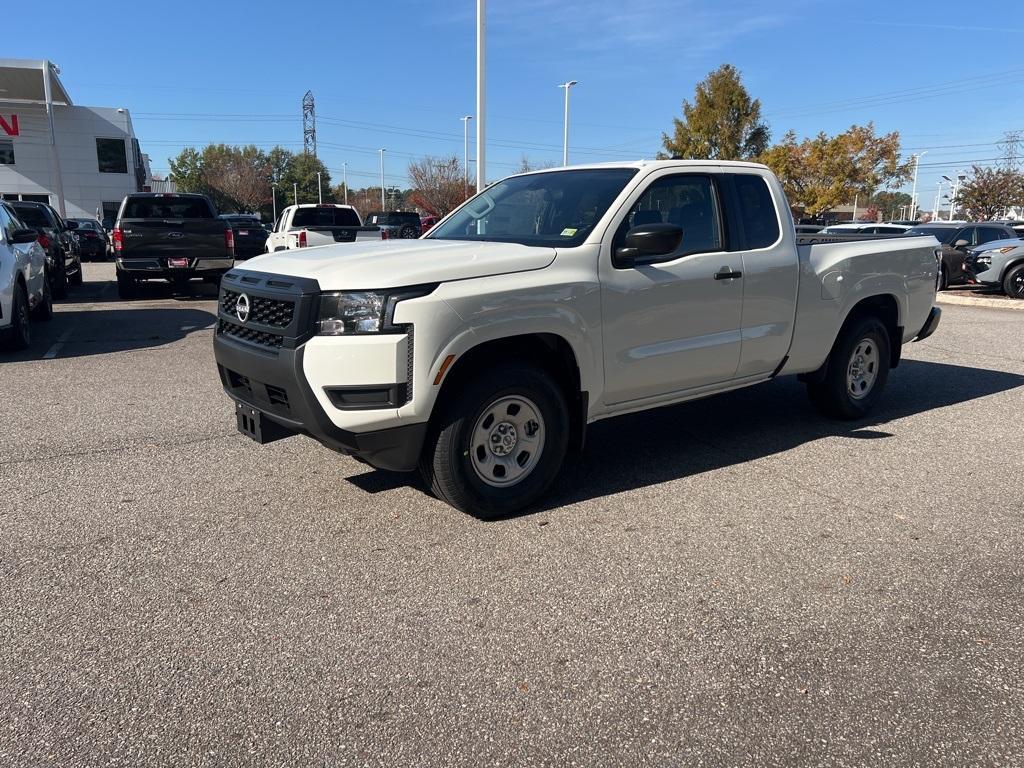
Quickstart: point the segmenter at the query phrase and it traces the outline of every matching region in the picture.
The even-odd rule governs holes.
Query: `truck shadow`
[[[836,436],[864,440],[883,440],[894,436],[883,427],[888,422],[1024,386],[1023,375],[993,370],[905,359],[892,375],[882,401],[869,418],[852,422],[833,421],[819,414],[809,402],[803,385],[792,377],[698,401],[599,422],[589,428],[584,453],[569,458],[558,481],[541,505],[523,514],[547,511],[570,504],[657,484],[759,459],[823,438]]]
[[[26,351],[0,351],[0,368],[6,363],[91,356],[160,346],[180,340],[192,333],[212,329],[217,321],[212,312],[189,307],[140,307],[96,310],[59,310],[49,322],[32,322],[32,343]]]

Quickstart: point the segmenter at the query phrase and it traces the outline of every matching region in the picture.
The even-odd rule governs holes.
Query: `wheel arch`
[[[535,332],[496,338],[480,342],[459,355],[444,374],[440,390],[434,405],[433,414],[439,413],[445,401],[457,395],[463,383],[477,371],[507,360],[521,360],[537,364],[552,375],[561,388],[569,405],[570,433],[570,446],[583,447],[589,403],[589,393],[583,389],[578,358],[572,346],[566,338],[556,333],[546,332]]]
[[[842,324],[837,338],[851,322],[860,317],[867,315],[878,317],[886,328],[890,341],[890,367],[898,367],[901,357],[903,329],[900,318],[900,306],[896,297],[888,293],[880,293],[861,299],[851,307]]]
[[[1000,273],[999,280],[1001,284],[1005,279],[1008,273],[1014,268],[1018,266],[1024,265],[1024,255],[1020,255],[1008,261],[1003,267]]]

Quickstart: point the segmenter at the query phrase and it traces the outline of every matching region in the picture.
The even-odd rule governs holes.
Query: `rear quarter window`
[[[754,249],[769,247],[779,239],[780,232],[777,212],[768,185],[763,177],[750,174],[738,174],[733,176],[734,183],[739,203],[741,221],[746,235],[747,248]]]

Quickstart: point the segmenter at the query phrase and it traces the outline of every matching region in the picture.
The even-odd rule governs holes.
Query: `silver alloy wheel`
[[[479,478],[485,483],[494,487],[508,487],[525,479],[536,467],[544,448],[545,436],[545,425],[539,409],[530,399],[519,395],[500,397],[483,409],[471,432],[470,455],[473,468]]]
[[[847,376],[847,386],[850,396],[856,400],[862,399],[870,393],[877,378],[879,359],[879,352],[877,342],[871,337],[865,337],[858,342],[849,361]]]

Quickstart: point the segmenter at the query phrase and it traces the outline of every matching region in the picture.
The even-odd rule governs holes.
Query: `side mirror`
[[[35,229],[16,229],[11,236],[11,242],[15,244],[22,244],[34,242],[38,239],[39,236]]]
[[[634,227],[628,231],[625,237],[624,246],[617,248],[614,255],[618,267],[632,267],[675,252],[683,241],[683,228],[675,224],[655,223]]]
[[[962,239],[958,239],[954,244],[954,248],[959,249],[964,248],[969,245],[969,241]]]
[[[79,227],[79,223],[74,221],[69,220],[65,222],[67,229],[72,230],[77,230]]]

